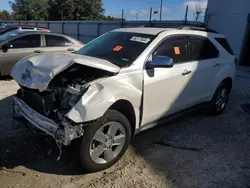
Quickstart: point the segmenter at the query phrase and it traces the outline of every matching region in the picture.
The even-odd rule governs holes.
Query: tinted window
[[[215,40],[219,43],[220,43],[221,46],[229,52],[227,53],[231,53],[229,54],[234,55],[233,51],[228,42],[226,38],[215,38]]]
[[[52,35],[45,35],[46,45],[48,47],[54,47],[67,46],[66,39],[64,37]]]
[[[29,48],[40,47],[40,35],[27,35],[29,36],[24,36],[9,42],[12,46],[13,44],[13,48]]]
[[[186,38],[183,36],[174,36],[167,39],[161,44],[157,48],[154,52],[152,57],[153,59],[158,56],[166,56],[171,57],[174,61],[174,63],[179,63],[187,61],[187,51]]]
[[[22,27],[22,29],[23,29],[26,30],[24,29],[30,30],[34,30],[34,27]]]
[[[107,60],[114,64],[115,64],[120,67],[123,67],[130,66],[146,48],[154,39],[156,35],[143,34],[139,33],[121,32],[110,32],[106,34],[89,43],[81,49],[75,53],[84,55],[98,58]]]
[[[211,42],[210,40],[205,37],[199,36],[190,36],[188,37],[190,49],[190,60],[202,60],[214,58],[218,57],[219,53],[219,52],[216,48]]]

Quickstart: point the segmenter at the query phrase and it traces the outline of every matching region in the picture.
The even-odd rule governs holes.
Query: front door
[[[161,43],[157,49],[153,52],[151,57],[153,61],[156,56],[166,56],[171,57],[174,61],[174,66],[170,68],[145,68],[144,73],[144,84],[143,107],[143,112],[142,125],[157,121],[166,116],[179,111],[185,108],[187,104],[187,100],[190,96],[189,85],[192,84],[192,76],[195,71],[195,67],[192,63],[188,62],[187,63],[188,55],[186,37],[180,35],[176,36],[171,36]],[[151,62],[151,59],[147,60]]]
[[[36,34],[32,35],[22,36],[9,41],[8,42],[8,46],[11,48],[8,48],[6,52],[1,52],[1,59],[0,59],[2,70],[1,74],[3,75],[7,75],[10,74],[12,68],[18,61],[24,57],[29,55],[34,54],[38,51],[42,50],[41,45],[41,38],[39,34]]]

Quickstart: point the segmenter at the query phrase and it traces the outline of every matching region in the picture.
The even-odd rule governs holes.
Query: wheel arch
[[[120,99],[115,102],[115,103],[110,106],[108,110],[113,109],[111,110],[115,110],[121,113],[129,120],[131,127],[132,132],[132,136],[134,136],[136,127],[136,115],[133,105],[128,100],[122,99]]]
[[[225,84],[229,90],[230,91],[231,91],[233,84],[233,79],[230,77],[228,77],[224,79],[221,83],[221,84]]]

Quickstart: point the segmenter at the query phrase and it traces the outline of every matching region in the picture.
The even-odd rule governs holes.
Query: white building
[[[208,28],[213,29],[220,33],[226,36],[233,50],[239,61],[240,65],[250,66],[250,0],[224,0],[226,1],[218,0],[208,0],[207,15],[207,20]]]

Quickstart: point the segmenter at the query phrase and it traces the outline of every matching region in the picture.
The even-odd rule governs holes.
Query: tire
[[[98,119],[92,124],[88,125],[85,129],[84,135],[81,139],[79,149],[80,159],[80,163],[84,170],[89,173],[101,171],[110,167],[116,163],[123,156],[129,145],[131,138],[131,128],[130,124],[128,120],[124,115],[117,111],[113,110],[108,110],[102,117]],[[114,146],[114,144],[119,144],[118,141],[120,142],[120,145]],[[111,151],[114,151],[112,156]],[[117,128],[117,131],[114,130]]]
[[[206,111],[208,115],[211,115],[216,116],[221,114],[225,109],[228,103],[229,99],[230,91],[231,89],[227,83],[223,82],[222,82],[217,89]],[[224,98],[222,98],[222,95],[224,95]],[[222,100],[221,101],[221,102],[218,101]]]

